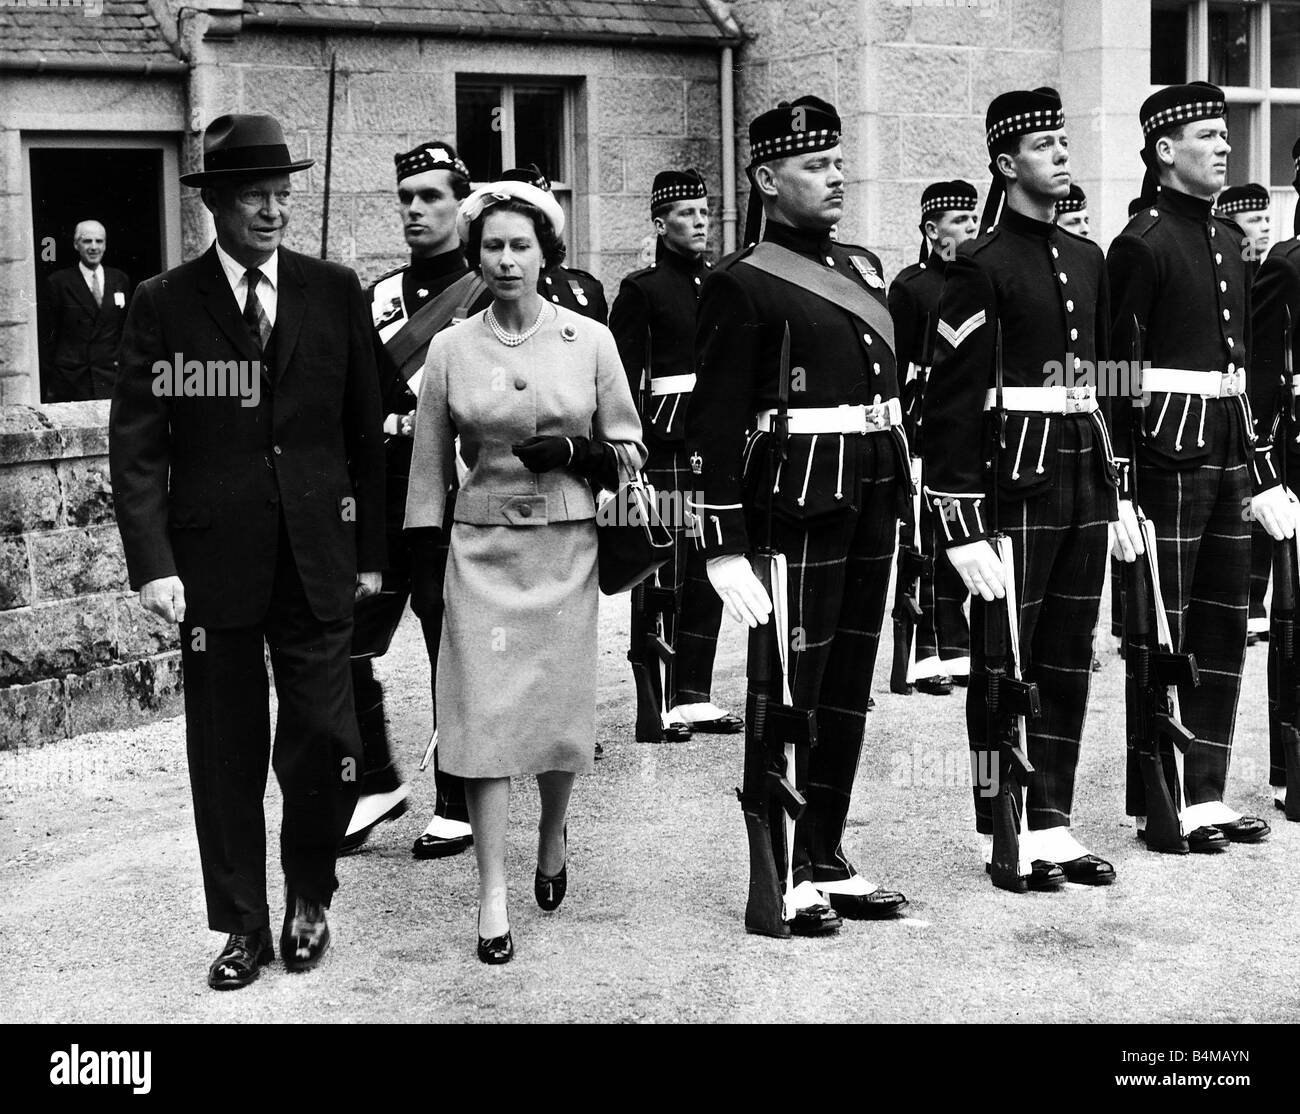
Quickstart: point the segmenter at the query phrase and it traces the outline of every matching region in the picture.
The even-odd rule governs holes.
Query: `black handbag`
[[[653,574],[670,559],[674,541],[672,533],[660,515],[654,490],[639,469],[633,468],[623,446],[615,446],[619,461],[617,490],[597,500],[596,522],[598,546],[598,580],[600,591],[608,596],[628,592]]]

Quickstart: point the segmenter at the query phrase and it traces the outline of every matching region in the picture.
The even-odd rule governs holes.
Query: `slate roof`
[[[742,33],[724,0],[245,0],[245,26],[276,25],[292,28],[319,25],[357,24],[358,29],[382,32],[451,34],[481,37],[502,36],[560,40],[647,40],[670,44],[706,45],[740,41]]]
[[[140,70],[148,63],[175,67],[180,64],[144,0],[85,0],[75,5],[68,0],[26,0],[26,4],[0,4],[0,62],[66,65],[88,64],[88,68],[113,67]]]

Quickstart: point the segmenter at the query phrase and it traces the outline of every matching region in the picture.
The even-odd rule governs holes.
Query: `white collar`
[[[88,268],[83,261],[79,259],[78,264],[79,268],[85,276],[90,277],[97,273],[102,272],[103,268],[102,263],[98,264],[95,269]]]
[[[217,256],[233,290],[244,277],[248,268],[237,261],[222,248],[219,242],[213,241]],[[272,254],[258,269],[265,280],[269,281],[272,287],[278,291],[278,248]]]

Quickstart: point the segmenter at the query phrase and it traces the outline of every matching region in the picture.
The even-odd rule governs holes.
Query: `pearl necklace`
[[[522,333],[514,333],[507,331],[498,321],[490,305],[486,312],[485,317],[493,333],[498,341],[509,347],[516,347],[522,344],[540,329],[547,306],[543,300],[536,318],[532,325]]]

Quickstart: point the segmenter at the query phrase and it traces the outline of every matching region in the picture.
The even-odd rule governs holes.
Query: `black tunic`
[[[538,281],[538,292],[549,301],[566,307],[577,313],[605,324],[608,320],[608,308],[602,284],[591,273],[559,265],[542,271]]]

